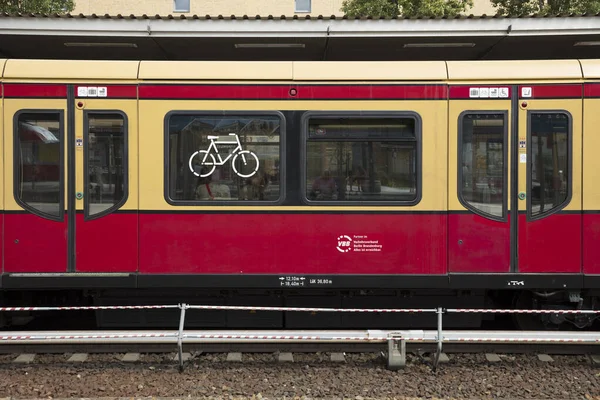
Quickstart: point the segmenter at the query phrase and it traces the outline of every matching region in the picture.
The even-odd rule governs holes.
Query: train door
[[[137,153],[128,149],[137,147],[137,111],[135,86],[130,87],[131,94],[122,86],[116,87],[117,98],[111,98],[111,87],[94,88],[107,94],[95,99],[75,97],[84,91],[75,85],[48,85],[5,83],[4,87],[5,101],[4,116],[5,147],[4,152],[6,164],[5,184],[6,200],[4,242],[5,246],[4,273],[128,272],[137,271],[137,182],[130,177],[137,175]]]
[[[518,235],[518,258],[517,271],[521,273],[581,273],[582,213],[581,179],[582,129],[582,86],[574,85],[519,86],[518,134],[519,138],[518,159],[518,202],[519,206]]]
[[[66,144],[67,131],[69,127],[66,85],[4,83],[4,151],[5,167],[4,184],[5,200],[4,233],[4,271],[11,273],[46,273],[67,271],[68,237],[68,216],[66,210],[67,201],[65,189],[68,184],[66,172],[69,161]]]
[[[581,211],[582,91],[581,85],[539,85],[541,86],[471,87],[458,86],[450,88],[450,144],[456,150],[450,151],[449,166],[450,175],[449,202],[449,273],[581,273],[582,215]]]
[[[137,270],[138,260],[138,219],[137,174],[137,113],[136,86],[99,87],[77,86],[75,90],[75,124],[74,151],[75,168],[69,172],[74,174],[75,187],[73,195],[75,200],[75,272],[133,272]]]
[[[450,87],[449,123],[449,145],[451,150],[449,154],[449,273],[483,272],[488,273],[505,273],[511,270],[511,212],[515,201],[510,197],[512,173],[509,167],[513,158],[509,150],[511,145],[512,91],[510,86],[475,87],[465,86]]]

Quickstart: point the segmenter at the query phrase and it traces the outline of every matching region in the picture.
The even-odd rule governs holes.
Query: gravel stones
[[[294,353],[294,363],[279,363],[273,354],[245,353],[243,363],[226,362],[227,353],[203,353],[187,362],[185,372],[179,373],[171,354],[142,355],[138,363],[126,363],[121,361],[123,354],[90,354],[87,361],[79,364],[68,363],[64,355],[37,355],[32,364],[13,364],[12,358],[0,358],[0,397],[34,398],[101,397],[106,398],[129,397],[188,397],[237,399],[242,398],[266,399],[286,397],[295,398],[346,398],[360,400],[375,398],[416,399],[530,398],[543,399],[600,399],[600,369],[593,367],[586,356],[554,356],[554,363],[541,363],[535,355],[501,355],[501,361],[490,365],[483,354],[453,354],[449,362],[433,372],[429,358],[422,358],[408,353],[406,369],[395,372],[385,369],[386,359],[377,353],[346,353],[346,363],[332,362],[328,353]]]

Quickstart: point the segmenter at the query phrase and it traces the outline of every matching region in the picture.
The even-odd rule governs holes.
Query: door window
[[[529,181],[530,217],[535,219],[556,211],[568,204],[570,196],[570,120],[569,115],[563,112],[553,113],[540,113],[530,112],[529,129],[530,133],[529,144],[530,154],[528,167],[529,171]]]
[[[85,185],[87,189],[86,204],[86,217],[99,217],[117,209],[126,201],[127,193],[127,177],[126,142],[127,126],[125,116],[121,113],[112,112],[108,113],[98,113],[94,112],[86,115],[85,171]]]
[[[23,207],[36,215],[55,220],[62,220],[64,212],[63,177],[63,113],[59,111],[41,111],[39,112],[20,112],[15,115],[14,130],[15,155],[14,159],[15,167],[14,193],[16,201]]]
[[[459,156],[458,183],[459,199],[464,206],[474,212],[492,219],[505,220],[507,199],[506,192],[506,161],[507,157],[506,148],[506,113],[494,113],[479,112],[475,113],[463,113],[460,118],[459,133]]]

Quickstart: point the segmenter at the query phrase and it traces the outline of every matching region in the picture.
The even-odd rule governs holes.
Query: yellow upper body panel
[[[198,61],[142,61],[140,66],[138,79],[143,80],[291,80],[293,76],[292,62],[240,62]]]
[[[600,60],[580,60],[582,72],[585,79],[596,79],[600,78]]]
[[[0,59],[0,71],[4,72],[5,64],[6,66],[7,59]]]
[[[83,60],[8,60],[5,65],[3,79],[32,79],[55,80],[136,80],[138,75],[139,61],[105,61]]]
[[[346,81],[425,81],[429,80],[442,81],[447,79],[446,66],[444,62],[435,61],[431,62],[410,61],[396,62],[372,62],[293,62],[293,79],[296,81],[333,81],[337,80]]]
[[[500,61],[382,61],[259,61],[255,62],[219,61],[144,61],[90,60],[38,60],[0,59],[4,79],[41,80],[105,80],[176,81],[316,81],[364,81],[412,82],[417,81],[446,81],[451,84],[463,81],[568,81],[600,78],[600,60],[544,60],[532,61],[522,60]]]
[[[534,61],[525,61],[520,60],[516,61],[447,61],[448,73],[448,77],[450,81],[488,80],[489,81],[516,81],[563,80],[576,80],[582,78],[581,67],[578,60],[554,60],[550,62],[546,60]]]

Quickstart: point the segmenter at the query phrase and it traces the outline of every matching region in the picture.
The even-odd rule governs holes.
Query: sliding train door
[[[476,285],[490,285],[484,277],[499,273],[512,273],[511,278],[498,281],[502,286],[545,287],[562,287],[563,283],[553,278],[550,273],[580,274],[582,262],[582,207],[581,184],[582,122],[582,86],[578,84],[557,85],[512,85],[493,87],[455,86],[450,89],[450,99],[449,218],[449,273],[475,273]],[[523,278],[524,274],[537,274],[535,279]],[[545,280],[540,274],[548,274]]]
[[[4,83],[4,149],[5,171],[4,182],[5,202],[4,237],[4,272],[27,273],[54,273],[67,271],[68,238],[68,223],[66,209],[67,202],[65,190],[68,183],[66,173],[69,158],[66,149],[66,134],[69,122],[67,116],[67,86],[34,84]]]
[[[7,194],[4,230],[4,272],[11,274],[9,280],[23,273],[26,278],[39,278],[37,285],[52,285],[43,278],[65,276],[69,273],[123,273],[137,270],[137,129],[137,89],[135,85],[95,86],[85,85],[4,83],[4,120],[6,168],[4,190]]]
[[[450,90],[449,121],[449,211],[449,273],[505,273],[511,270],[511,214],[514,204],[510,196],[512,175],[509,166],[513,159],[510,150],[512,143],[511,133],[512,103],[511,87],[507,86],[452,86]]]
[[[93,273],[117,273],[137,271],[138,261],[138,241],[137,138],[137,87],[133,85],[111,85],[93,86],[75,86],[75,136],[72,151],[75,162],[73,171],[74,183],[74,207],[75,271]]]
[[[519,218],[518,223],[518,264],[517,269],[519,273],[563,273],[580,274],[582,266],[582,185],[581,181],[582,127],[582,84],[566,85],[519,86],[518,123],[519,129],[518,170],[519,174],[518,191]]]

